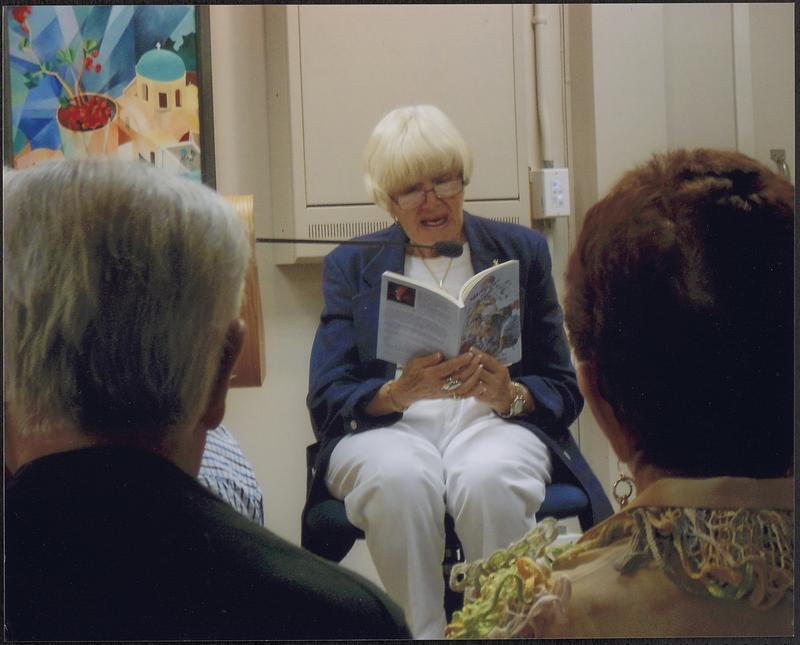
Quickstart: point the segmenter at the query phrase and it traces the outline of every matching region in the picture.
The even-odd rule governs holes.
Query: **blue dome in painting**
[[[158,48],[149,51],[142,55],[135,67],[137,75],[159,82],[170,82],[181,79],[186,74],[186,69],[181,57],[172,51],[162,49]]]

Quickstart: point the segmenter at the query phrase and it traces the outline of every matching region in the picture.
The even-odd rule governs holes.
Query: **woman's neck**
[[[633,474],[636,489],[639,493],[660,479],[669,475],[666,472],[654,466],[648,465],[644,465],[636,470]]]
[[[675,473],[657,466],[642,461],[641,457],[641,453],[637,453],[628,465],[633,477],[637,493],[640,493],[659,479],[678,476]]]

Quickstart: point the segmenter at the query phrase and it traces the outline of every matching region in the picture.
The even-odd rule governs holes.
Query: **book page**
[[[465,297],[465,320],[460,349],[463,353],[473,345],[497,358],[503,365],[509,365],[521,360],[521,317],[519,293],[519,262],[514,260],[490,268],[476,275],[477,279],[470,284]]]
[[[456,356],[459,345],[459,317],[460,307],[450,295],[445,292],[429,288],[401,275],[386,271],[382,276],[377,353],[377,358],[403,366],[412,358],[440,351],[448,358]]]

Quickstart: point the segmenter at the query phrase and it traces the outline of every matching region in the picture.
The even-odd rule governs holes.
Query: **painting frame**
[[[195,178],[211,188],[216,190],[216,178],[212,83],[211,66],[210,14],[208,5],[182,5],[194,14],[194,46],[193,50],[196,67],[192,73],[196,74],[197,116],[199,141],[195,142],[199,150],[199,178],[195,170]],[[11,63],[9,29],[10,13],[16,5],[3,5],[2,12],[3,43],[2,47],[3,93],[3,166],[14,167],[14,150],[12,113]],[[155,5],[103,5],[110,8],[119,7],[134,13],[144,11]],[[181,5],[158,5],[165,7],[173,7]],[[73,9],[75,5],[64,5]]]

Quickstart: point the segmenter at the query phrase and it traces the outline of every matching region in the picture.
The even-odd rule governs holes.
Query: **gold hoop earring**
[[[633,495],[635,491],[635,487],[634,480],[629,476],[623,473],[621,465],[618,461],[619,475],[612,487],[612,494],[622,510],[626,507],[630,499]]]

